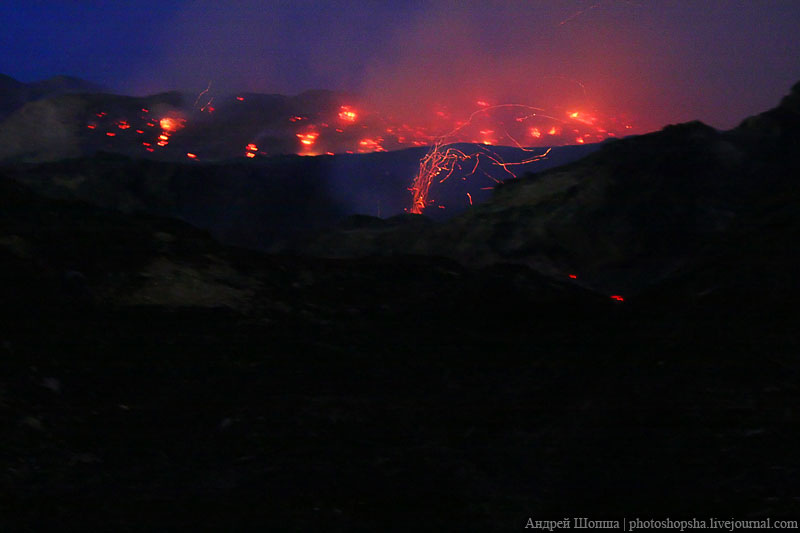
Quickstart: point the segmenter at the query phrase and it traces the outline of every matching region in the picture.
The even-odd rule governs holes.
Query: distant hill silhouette
[[[0,74],[0,121],[29,102],[62,94],[77,93],[94,93],[105,92],[102,86],[70,76],[57,76],[48,79],[26,84],[6,75]]]

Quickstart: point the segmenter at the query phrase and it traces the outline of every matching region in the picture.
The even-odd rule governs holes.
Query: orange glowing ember
[[[178,130],[183,127],[184,120],[170,117],[165,117],[159,120],[159,124],[162,130],[169,132],[173,132]]]
[[[319,135],[317,132],[310,132],[305,134],[299,133],[295,135],[300,139],[300,141],[304,146],[308,147],[312,146],[315,142]]]
[[[542,135],[540,129],[535,127],[530,129],[530,135],[535,138],[537,139],[541,138]]]
[[[352,110],[349,106],[341,106],[340,109],[341,110],[338,115],[341,120],[352,123],[356,122],[358,116],[356,112]]]
[[[257,152],[258,150],[258,149],[257,145],[251,143],[247,145],[246,148],[248,151]]]
[[[382,145],[384,139],[380,137],[376,139],[366,138],[359,141],[359,152],[381,152],[386,151]]]
[[[610,298],[614,300],[622,302],[624,299],[622,296],[618,295],[611,295]]]
[[[116,133],[110,132],[106,132],[106,135],[110,137],[112,137],[116,136]]]
[[[191,159],[195,159],[197,158],[196,154],[192,153],[186,153],[187,157]]]
[[[252,152],[247,152],[246,155],[246,157],[250,158],[254,158],[256,154]]]

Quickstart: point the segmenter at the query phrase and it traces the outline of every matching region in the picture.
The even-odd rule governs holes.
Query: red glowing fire
[[[357,118],[358,118],[358,114],[349,107],[344,105],[340,107],[341,111],[339,112],[338,117],[343,121],[352,123],[356,122]]]
[[[159,124],[162,130],[166,132],[174,132],[179,130],[183,128],[185,123],[185,119],[178,118],[174,117],[165,117],[159,120]]]
[[[633,126],[625,121],[610,117],[587,105],[548,109],[519,104],[495,104],[485,97],[471,102],[472,114],[466,113],[440,102],[417,114],[414,121],[406,116],[404,120],[350,101],[322,110],[293,110],[278,118],[285,129],[277,134],[297,138],[295,152],[299,155],[309,155],[380,152],[418,146],[430,146],[428,153],[422,158],[410,189],[412,196],[408,211],[417,214],[432,206],[445,209],[430,198],[431,186],[456,176],[464,180],[478,173],[500,182],[487,173],[481,165],[499,167],[510,178],[516,177],[517,167],[548,157],[550,147],[569,144],[585,144],[628,134]],[[196,160],[201,147],[191,145],[192,136],[181,132],[190,121],[201,125],[218,119],[207,116],[215,111],[209,88],[199,94],[191,110],[152,113],[146,106],[125,116],[110,116],[104,111],[96,111],[85,127],[96,132],[88,135],[106,135],[108,143],[121,143],[135,133],[137,145],[150,152],[167,147],[177,139],[168,154]],[[277,153],[273,143],[259,149],[256,143],[248,143],[239,155],[248,158]],[[519,160],[507,161],[498,155],[497,145],[513,146],[526,153]],[[247,109],[256,104],[242,96],[230,98]],[[261,126],[250,133],[256,139],[263,139]],[[466,201],[472,206],[473,196],[466,192]],[[203,160],[215,157],[209,154]]]

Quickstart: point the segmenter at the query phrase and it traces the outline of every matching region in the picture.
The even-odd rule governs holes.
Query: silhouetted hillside
[[[27,84],[18,81],[8,76],[0,74],[0,122],[9,115],[29,102],[58,95],[72,93],[97,93],[105,91],[100,86],[80,79],[68,76],[59,76]]]

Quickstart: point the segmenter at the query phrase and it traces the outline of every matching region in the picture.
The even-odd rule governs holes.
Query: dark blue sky
[[[247,90],[294,93],[315,87],[359,92],[381,104],[410,112],[421,105],[484,98],[546,106],[561,99],[579,100],[610,113],[630,114],[645,129],[697,118],[719,127],[731,127],[745,116],[773,106],[800,76],[800,0],[731,1],[590,0],[478,2],[300,1],[275,2],[239,1],[64,1],[7,0],[0,4],[0,72],[26,82],[63,73],[95,81],[119,92],[138,94],[174,88],[201,90],[210,80],[218,91]]]

